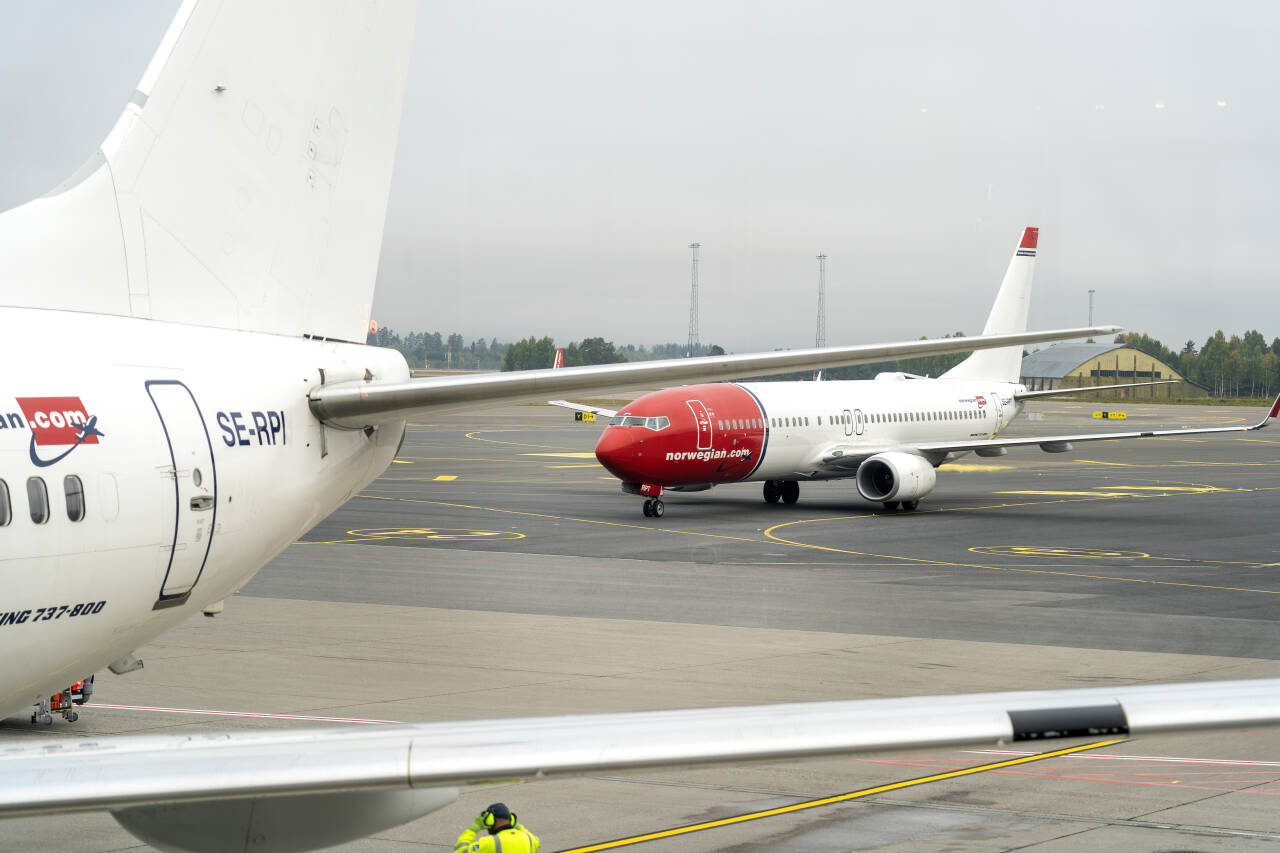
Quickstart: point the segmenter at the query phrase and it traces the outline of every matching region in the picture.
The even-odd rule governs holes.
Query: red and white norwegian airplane
[[[1029,391],[1019,382],[1022,347],[981,350],[935,380],[895,372],[860,381],[718,383],[670,388],[641,397],[619,412],[554,401],[558,405],[597,412],[613,418],[595,446],[597,459],[622,482],[623,492],[645,496],[644,516],[664,515],[663,491],[701,491],[726,482],[763,481],[764,501],[796,503],[801,481],[853,478],[861,497],[890,509],[916,510],[919,500],[935,488],[937,466],[965,455],[1003,456],[1010,447],[1039,446],[1044,452],[1068,452],[1076,442],[1259,430],[1280,415],[1280,397],[1262,420],[1252,426],[1011,438],[997,437],[1030,398],[1090,390]],[[1019,241],[984,329],[984,336],[1025,330],[1039,230],[1028,226]],[[1161,383],[1132,383],[1102,386],[1107,389]]]
[[[55,191],[0,215],[0,361],[9,366],[0,395],[0,719],[21,712],[106,666],[119,674],[141,666],[132,651],[186,618],[215,612],[269,560],[388,468],[413,414],[661,382],[696,382],[1105,334],[1114,327],[735,356],[413,380],[399,352],[364,346],[413,30],[412,0],[187,0],[117,124],[86,166]],[[674,764],[786,757],[911,744],[981,742],[1070,734],[1258,723],[1280,719],[1280,688],[1263,681],[881,701],[387,726],[372,730],[304,730],[22,741],[0,749],[0,817],[106,809],[137,836],[165,850],[295,851],[329,846],[413,819],[455,800],[459,783]]]

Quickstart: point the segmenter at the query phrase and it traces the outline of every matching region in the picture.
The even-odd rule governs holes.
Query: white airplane
[[[105,667],[124,673],[141,665],[133,650],[195,613],[213,613],[275,555],[380,474],[392,462],[410,414],[601,389],[807,370],[909,356],[1035,343],[1115,332],[1107,327],[492,375],[412,380],[400,354],[364,345],[413,28],[413,2],[203,0],[184,3],[119,122],[85,168],[44,197],[0,215],[0,356],[9,366],[0,416],[0,718],[26,710]],[[385,727],[374,733],[318,730],[25,742],[0,749],[0,817],[107,809],[138,836],[167,850],[302,850],[331,845],[418,817],[453,800],[458,782],[635,766],[797,755],[878,746],[1266,722],[1280,718],[1280,690],[1266,682],[960,697],[934,703],[867,703]]]
[[[796,503],[800,482],[852,478],[862,498],[890,509],[916,510],[920,499],[935,489],[937,466],[971,453],[986,457],[1005,455],[1008,448],[1035,446],[1048,453],[1068,452],[1078,442],[1249,431],[1265,428],[1280,414],[1280,396],[1260,422],[1249,426],[998,438],[1029,398],[1160,384],[1153,382],[1029,392],[1019,381],[1022,347],[980,350],[935,380],[896,372],[861,381],[718,383],[671,388],[643,396],[618,412],[559,400],[552,404],[611,417],[594,450],[599,461],[622,481],[623,492],[644,496],[644,516],[664,516],[663,491],[703,491],[728,482],[763,481],[764,501]],[[1039,229],[1027,227],[1014,252],[983,333],[989,335],[1025,331]]]

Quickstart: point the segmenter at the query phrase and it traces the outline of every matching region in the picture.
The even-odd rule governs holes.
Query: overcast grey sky
[[[828,260],[828,343],[869,342],[980,329],[1022,225],[1042,227],[1031,324],[1040,328],[1085,324],[1088,288],[1097,289],[1095,319],[1150,333],[1172,346],[1220,329],[1280,335],[1280,280],[1273,245],[1279,221],[1279,5],[1268,3],[802,2],[468,2],[421,5],[374,313],[383,325],[513,339],[548,334],[562,343],[597,334],[621,343],[684,341],[687,326],[690,241],[702,242],[701,339],[741,351],[813,344],[818,252]],[[178,4],[175,0],[82,2],[3,3],[0,53],[0,209],[25,201],[58,183],[94,151],[126,102]]]

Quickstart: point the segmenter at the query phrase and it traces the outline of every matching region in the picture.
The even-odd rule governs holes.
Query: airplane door
[[[998,393],[993,393],[992,395],[996,417],[997,424],[1003,424],[1004,409],[1003,402]]]
[[[857,435],[862,435],[864,431],[864,425],[865,421],[863,412],[859,409],[854,409],[854,418],[855,430]]]
[[[163,580],[154,609],[176,606],[185,602],[202,573],[214,533],[217,489],[211,442],[195,397],[183,383],[172,380],[154,380],[146,382],[146,388],[159,417],[167,445],[169,465],[161,468],[161,475],[171,484],[175,509],[173,535]]]
[[[686,403],[694,415],[697,427],[697,450],[711,450],[713,435],[711,420],[705,405],[700,400],[687,400]]]
[[[854,429],[854,420],[852,412],[848,409],[844,409],[842,413],[843,432],[847,436],[852,436]]]

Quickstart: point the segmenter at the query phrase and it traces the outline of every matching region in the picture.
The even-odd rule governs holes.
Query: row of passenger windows
[[[870,413],[865,416],[868,423],[874,423],[940,421],[983,419],[987,417],[987,409],[940,410],[924,412],[886,413]],[[842,423],[852,423],[852,415],[842,415],[838,420]],[[832,417],[832,421],[836,422],[837,418]]]
[[[926,412],[869,413],[864,416],[867,423],[888,423],[982,419],[988,416],[985,409],[942,410]],[[722,430],[727,429],[762,429],[766,423],[761,419],[730,419],[717,421],[717,427]],[[807,415],[795,417],[775,417],[769,419],[770,425],[777,428],[810,426],[810,419]],[[830,416],[829,424],[846,424],[854,422],[852,414]],[[817,426],[822,426],[822,416],[816,416]]]
[[[32,522],[38,525],[48,523],[52,514],[51,505],[47,485],[42,477],[29,477],[26,486],[28,508]],[[85,503],[83,483],[77,475],[68,475],[63,478],[63,488],[67,518],[74,523],[85,519]],[[13,506],[8,485],[4,480],[0,478],[0,527],[8,526],[13,518]]]

